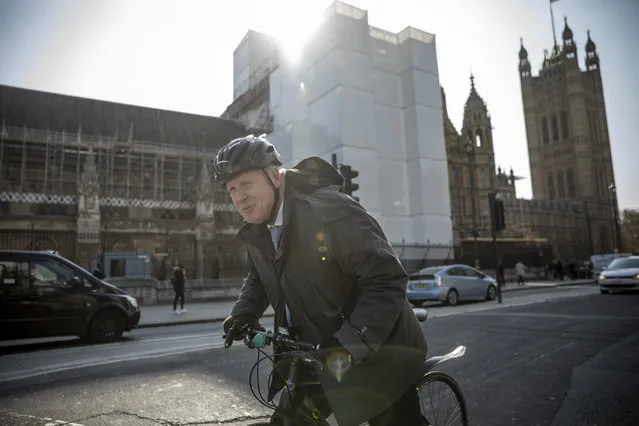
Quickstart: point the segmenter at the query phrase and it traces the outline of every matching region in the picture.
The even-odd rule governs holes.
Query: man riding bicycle
[[[319,374],[324,395],[340,425],[357,425],[368,420],[371,426],[392,425],[422,425],[416,382],[422,377],[427,345],[420,326],[405,295],[407,274],[375,219],[359,204],[347,195],[339,191],[344,179],[333,166],[318,157],[307,158],[292,169],[283,169],[280,155],[264,136],[249,135],[232,141],[219,151],[213,165],[215,180],[224,184],[245,223],[235,238],[248,246],[250,270],[239,297],[223,326],[228,346],[235,340],[242,340],[244,326],[259,327],[259,320],[270,303],[275,309],[275,327],[285,329],[296,338],[321,346],[326,367]],[[346,372],[338,372],[329,365],[333,356],[346,354]]]

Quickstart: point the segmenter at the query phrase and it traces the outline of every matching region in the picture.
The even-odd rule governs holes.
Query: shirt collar
[[[279,206],[277,215],[275,221],[272,225],[269,225],[269,228],[277,226],[282,226],[283,224],[283,216],[284,204],[284,200],[283,198],[280,202],[280,206]]]

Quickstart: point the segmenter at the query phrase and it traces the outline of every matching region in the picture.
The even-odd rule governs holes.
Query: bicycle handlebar
[[[268,332],[258,330],[249,327],[246,332],[245,344],[251,348],[256,348],[260,349],[270,345],[275,344],[281,347],[293,350],[312,351],[316,351],[320,348],[318,344],[313,344],[297,340],[287,335],[280,333],[268,331]]]

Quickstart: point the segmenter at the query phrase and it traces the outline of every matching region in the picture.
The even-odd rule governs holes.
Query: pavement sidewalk
[[[550,426],[595,425],[639,425],[639,364],[638,360],[639,348],[639,333],[634,333],[605,349],[580,366],[573,369],[571,380],[571,387]]]
[[[228,315],[234,303],[235,299],[223,299],[214,301],[191,303],[186,302],[185,306],[188,312],[179,314],[174,314],[172,310],[172,305],[143,305],[140,307],[141,311],[141,318],[138,328],[160,327],[164,326],[219,322],[223,321]],[[593,284],[593,280],[572,280],[570,281],[544,282],[529,282],[524,285],[518,287],[516,283],[507,283],[506,287],[502,288],[502,293],[539,288],[549,288],[565,286],[584,285]],[[270,305],[264,316],[271,316],[275,313]]]

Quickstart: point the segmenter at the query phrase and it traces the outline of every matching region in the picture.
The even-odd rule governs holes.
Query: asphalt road
[[[608,384],[601,395],[590,391],[589,381],[600,380],[600,376],[588,376],[588,371],[603,371],[601,365],[612,364],[601,360],[608,347],[621,354],[622,350],[612,346],[625,341],[639,330],[638,295],[600,295],[595,287],[576,287],[533,292],[513,292],[506,300],[512,305],[499,307],[494,303],[481,303],[452,308],[431,308],[431,317],[423,326],[432,355],[446,352],[460,344],[467,345],[466,355],[443,366],[442,370],[452,374],[460,383],[468,401],[473,425],[562,425],[591,424],[606,425],[639,424],[639,413],[628,408],[628,391],[614,397],[617,405],[592,403],[615,393],[614,385]],[[254,400],[247,385],[248,374],[257,354],[238,344],[227,350],[221,348],[220,323],[134,330],[123,342],[107,345],[80,345],[75,342],[59,342],[0,349],[0,424],[14,426],[67,424],[88,426],[107,425],[243,425],[263,419],[270,412]],[[639,356],[623,358],[626,378],[629,370],[639,375]],[[575,411],[584,417],[577,422]],[[570,388],[577,381],[580,388]],[[639,394],[636,384],[633,395]]]

